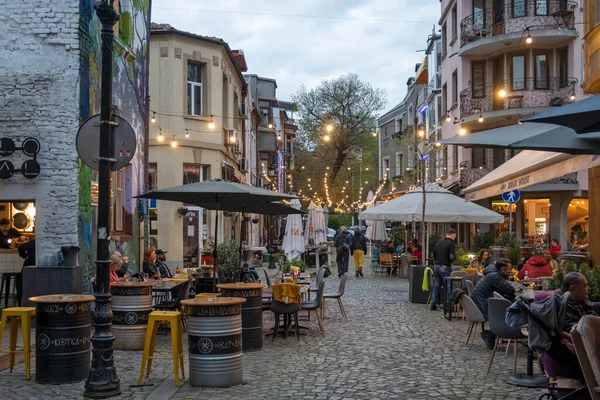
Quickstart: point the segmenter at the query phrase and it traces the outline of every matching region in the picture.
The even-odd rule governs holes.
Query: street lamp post
[[[110,196],[111,152],[112,100],[112,63],[114,32],[113,27],[120,18],[113,6],[113,1],[100,0],[93,6],[102,24],[101,33],[101,113],[98,169],[97,246],[95,305],[95,309],[92,315],[94,327],[94,333],[91,339],[92,345],[92,356],[91,367],[85,385],[84,396],[96,399],[112,397],[121,394],[120,383],[114,363],[112,344],[115,339],[110,330],[112,322],[112,316],[109,271],[110,257],[108,233],[109,233]]]

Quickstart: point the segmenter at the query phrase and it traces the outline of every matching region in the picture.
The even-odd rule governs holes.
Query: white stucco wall
[[[61,245],[78,243],[77,227],[78,209],[78,172],[75,139],[79,123],[79,43],[78,35],[79,5],[78,0],[48,0],[43,2],[27,0],[0,2],[0,24],[3,28],[0,43],[0,137],[14,139],[18,147],[26,137],[37,138],[41,144],[41,151],[37,158],[41,168],[40,177],[26,180],[20,172],[21,165],[27,158],[19,151],[10,156],[0,158],[12,162],[17,170],[11,179],[0,181],[0,200],[35,200],[37,209],[36,222],[36,240],[38,265],[48,265],[54,262]]]

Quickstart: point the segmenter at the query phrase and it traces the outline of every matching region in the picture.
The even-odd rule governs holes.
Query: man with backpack
[[[336,260],[337,265],[338,269],[338,277],[341,277],[343,274],[348,272],[348,266],[350,249],[352,244],[351,234],[347,230],[346,226],[342,225],[340,228],[340,232],[335,239],[334,244],[337,253]]]

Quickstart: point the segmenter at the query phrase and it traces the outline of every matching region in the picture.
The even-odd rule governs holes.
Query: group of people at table
[[[166,264],[166,251],[159,249],[149,248],[145,250],[142,271],[143,273],[147,274],[149,279],[172,278],[173,276]],[[122,255],[122,253],[118,251],[113,251],[110,256],[110,283],[125,280],[133,274],[129,269],[129,258]]]
[[[555,372],[560,376],[578,379],[582,378],[582,373],[578,363],[573,361],[576,357],[570,334],[571,329],[585,315],[598,315],[588,298],[590,290],[586,277],[578,272],[569,272],[564,277],[562,288],[551,291],[541,291],[535,295],[534,301],[538,302],[538,307],[545,307],[541,302],[548,303],[546,308],[551,308],[562,325],[559,328],[562,341],[571,352],[562,356],[563,359],[554,359],[547,354],[543,354],[541,358],[546,368]],[[514,282],[509,282],[509,276],[516,274],[517,280],[529,281],[534,279],[551,277],[557,268],[562,268],[553,258],[552,250],[546,251],[541,255],[534,255],[527,259],[524,264],[519,266],[518,273],[512,266],[510,260],[503,258],[493,261],[488,251],[484,249],[476,267],[483,267],[483,277],[477,283],[471,296],[474,304],[478,307],[486,321],[488,320],[488,299],[492,298],[496,292],[513,303],[518,297],[516,286],[521,284]],[[434,274],[435,284],[432,293],[430,310],[436,311],[444,278],[451,275],[451,266],[455,256],[455,248],[456,232],[453,228],[446,231],[446,237],[436,244],[433,253],[435,259]],[[497,338],[490,330],[482,330],[481,335],[484,342],[491,351],[494,347]],[[564,309],[558,309],[555,304],[564,304]],[[554,301],[553,295],[560,297],[561,301]],[[564,319],[558,318],[559,315],[564,315]],[[445,295],[450,296],[450,292]]]

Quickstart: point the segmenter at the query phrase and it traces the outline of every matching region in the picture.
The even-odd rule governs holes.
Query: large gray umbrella
[[[543,123],[528,123],[507,126],[474,133],[462,136],[457,136],[439,141],[443,144],[458,145],[465,147],[492,147],[526,150],[551,151],[572,154],[600,154],[600,133],[591,133],[584,135],[577,135],[574,130],[566,127]]]
[[[577,133],[588,133],[600,131],[600,96],[593,96],[586,99],[572,103],[568,105],[556,108],[521,119],[524,122],[538,122],[559,125],[571,128]]]
[[[218,211],[227,211],[255,213],[271,215],[288,214],[302,212],[292,207],[289,207],[282,203],[273,203],[279,200],[298,198],[295,196],[219,179],[204,181],[150,192],[134,197],[181,202],[217,211],[215,222],[215,244],[213,252],[214,264],[216,272],[218,264],[217,246],[218,228]],[[216,273],[214,274],[213,290],[216,290]]]

